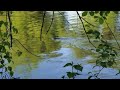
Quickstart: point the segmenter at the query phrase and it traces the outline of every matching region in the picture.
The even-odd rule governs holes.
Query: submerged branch
[[[76,11],[78,16],[79,16],[79,18],[81,21],[83,28],[88,39],[89,43],[91,43],[92,46],[96,48],[96,46],[91,42],[86,30],[83,22],[82,19],[79,14],[78,11]]]
[[[53,23],[54,17],[54,12],[53,10],[53,14],[51,23],[46,33],[46,35],[49,31]]]
[[[43,16],[42,24],[40,32],[40,41],[42,41],[42,32],[44,24],[45,14],[46,16],[46,11],[44,11]]]

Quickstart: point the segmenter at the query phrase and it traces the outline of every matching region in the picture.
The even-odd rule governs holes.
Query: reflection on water
[[[12,52],[14,64],[11,64],[15,72],[15,77],[25,78],[29,79],[30,78],[37,78],[52,79],[61,78],[62,75],[65,75],[66,71],[70,70],[69,66],[68,68],[63,68],[64,65],[69,62],[73,61],[76,63],[81,63],[84,67],[83,72],[81,76],[76,78],[87,78],[88,76],[88,72],[92,70],[92,67],[94,63],[93,61],[93,64],[88,63],[88,61],[94,60],[94,54],[91,50],[91,46],[86,37],[81,36],[81,33],[83,33],[83,29],[80,21],[79,20],[75,11],[71,11],[61,12],[61,15],[60,13],[56,11],[55,14],[53,24],[50,29],[50,30],[47,35],[46,33],[47,31],[51,22],[52,16],[52,12],[47,12],[43,29],[42,37],[42,41],[40,41],[40,31],[42,23],[42,19],[43,13],[39,11],[14,11],[14,12],[12,16],[13,25],[18,29],[19,33],[20,34],[14,34],[14,38],[18,39],[21,43],[21,44],[16,40],[13,41],[13,52]],[[107,71],[117,72],[113,69],[107,69],[101,73],[101,78],[109,78],[113,78],[113,73],[108,72],[105,71],[109,70]],[[22,54],[19,58],[16,53],[17,49],[18,50],[22,51]],[[106,26],[99,26],[98,29],[102,31],[104,28],[107,32]],[[108,17],[108,22],[112,22],[110,18],[115,15],[112,15]],[[37,57],[28,52],[29,51],[38,56],[40,57]],[[110,23],[112,28],[113,27],[114,27],[113,23]],[[91,18],[91,21],[89,22],[93,22]],[[23,48],[22,44],[23,45],[25,46]],[[79,13],[81,14],[81,10]],[[88,18],[90,17],[86,17],[86,19]]]

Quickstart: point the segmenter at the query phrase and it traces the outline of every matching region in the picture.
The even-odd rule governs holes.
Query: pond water
[[[72,61],[77,64],[78,63],[82,64],[83,68],[83,72],[81,72],[81,75],[76,77],[78,79],[87,79],[89,75],[88,76],[88,72],[92,71],[95,72],[95,71],[100,69],[102,67],[97,67],[93,69],[91,68],[93,67],[95,63],[90,63],[90,61],[95,60],[95,53],[91,51],[91,48],[93,48],[85,36],[82,31],[82,27],[81,23],[78,18],[76,12],[74,11],[55,12],[53,24],[47,35],[46,32],[48,30],[50,23],[52,19],[52,12],[47,12],[46,18],[45,19],[45,23],[43,28],[42,41],[40,41],[40,31],[42,23],[42,12],[32,11],[34,12],[22,11],[15,11],[13,14],[12,18],[13,22],[13,25],[15,25],[19,32],[18,34],[14,34],[14,38],[18,39],[21,43],[21,44],[16,40],[13,41],[13,52],[12,52],[14,64],[10,64],[13,68],[15,73],[14,75],[15,77],[19,77],[22,79],[62,79],[61,77],[71,70],[70,66],[65,68],[63,66],[67,63],[72,62]],[[99,76],[102,79],[109,79],[120,78],[120,75],[114,75],[118,72],[117,68],[107,68],[103,69]],[[118,32],[120,27],[118,23],[120,23],[119,17],[118,16],[116,20],[117,24],[117,28]],[[16,53],[17,50],[20,50],[22,53],[22,55],[18,57]],[[27,51],[28,50],[34,54],[36,54],[34,55],[33,55]],[[36,57],[35,55],[39,56],[40,57]],[[25,46],[23,48],[22,44],[23,45]],[[82,11],[78,12],[81,13],[81,12]]]

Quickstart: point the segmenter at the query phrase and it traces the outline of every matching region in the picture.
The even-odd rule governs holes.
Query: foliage
[[[71,68],[71,72],[65,72],[67,73],[67,77],[70,78],[68,79],[73,78],[74,80],[75,76],[80,75],[81,74],[77,72],[79,71],[82,72],[83,68],[81,65],[82,64],[76,64],[78,65],[74,64],[73,65],[73,61],[72,63],[68,63],[63,66],[66,67],[70,66]],[[61,77],[64,79],[65,77],[65,75]],[[75,69],[77,71],[72,71]]]
[[[99,41],[99,43],[97,47],[94,48],[96,49],[94,49],[97,54],[98,55],[96,60],[96,64],[93,68],[97,66],[101,66],[103,68],[97,72],[93,74],[94,73],[90,72],[87,74],[92,74],[87,78],[89,79],[93,78],[98,79],[100,79],[98,76],[102,70],[102,69],[106,68],[111,67],[115,64],[116,64],[116,59],[117,55],[118,55],[116,50],[115,49],[112,44],[107,41],[103,39],[102,35],[103,34],[98,31],[99,30],[94,30],[93,27],[91,29],[90,26],[91,28],[90,24],[86,24],[88,25],[85,27],[89,27],[86,29],[88,29],[86,33],[85,31],[86,34],[90,36],[91,35],[95,37],[95,39],[98,39]],[[94,17],[99,24],[99,25],[103,25],[105,21],[106,24],[107,16],[109,15],[110,11],[85,11],[82,13],[82,17],[84,17],[88,15],[92,17]],[[67,72],[67,76],[70,78],[73,78],[73,80],[76,75],[74,71],[74,73],[72,72]],[[77,67],[78,70],[78,68],[77,65],[75,65],[73,66],[73,63],[67,63],[65,66]],[[112,11],[116,14],[119,12],[117,11]],[[82,67],[79,67],[79,70],[82,71]],[[120,69],[119,71],[116,75],[120,74]],[[87,35],[88,39],[89,39],[89,38]],[[89,41],[90,43],[90,40]]]
[[[6,22],[1,20],[0,23],[0,39],[1,37],[0,42],[0,68],[1,72],[0,73],[2,78],[5,79],[9,79],[7,78],[11,79],[15,77],[13,77],[14,73],[12,67],[8,64],[12,62],[13,64],[12,57],[11,48],[12,48],[10,44],[10,39],[9,38],[10,34],[9,29],[7,30],[5,30],[1,27],[3,26],[7,27],[5,28],[9,27],[9,22]],[[17,33],[19,31],[13,26],[12,28],[13,32]],[[21,54],[20,52],[19,56]]]

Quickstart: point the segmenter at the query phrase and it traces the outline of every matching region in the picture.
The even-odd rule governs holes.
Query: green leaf
[[[67,72],[67,76],[70,78],[72,78],[76,75],[75,74],[71,72]]]
[[[8,33],[4,33],[4,37],[7,37],[8,35]]]
[[[12,67],[8,66],[8,70],[11,71],[12,71]]]
[[[107,67],[106,62],[102,62],[99,64],[103,67]]]
[[[94,31],[93,34],[95,35],[96,39],[101,37],[98,36],[100,36],[100,32],[98,31]]]
[[[74,65],[72,63],[68,63],[63,66],[65,67]]]
[[[82,16],[86,16],[88,12],[86,11],[85,10],[82,14]]]
[[[2,60],[1,62],[2,66],[4,64],[4,60]]]
[[[91,11],[88,13],[92,16],[94,16],[94,12],[92,11]]]
[[[10,71],[10,75],[13,76],[14,74],[14,72],[12,71]]]
[[[4,24],[7,28],[8,25],[8,22],[4,22]]]
[[[10,49],[10,43],[8,42],[4,42],[4,45],[7,45]]]
[[[18,31],[13,25],[13,32],[17,34],[18,32]]]
[[[92,77],[93,76],[89,76],[88,79],[91,79]]]
[[[101,50],[97,48],[96,51],[97,52],[99,52]]]
[[[0,68],[3,68],[4,66],[5,65],[0,65]]]
[[[102,24],[104,23],[103,17],[102,19],[100,16],[99,21],[99,23]]]
[[[77,70],[81,71],[82,73],[83,67],[82,66],[78,64],[79,65],[74,65],[73,67]]]
[[[99,16],[94,16],[94,18],[99,18]]]
[[[76,76],[77,75],[81,75],[79,73],[71,72],[67,72],[67,76],[70,78],[72,78]]]
[[[91,29],[86,33],[88,34],[92,34],[93,32],[93,30]]]
[[[21,56],[22,54],[22,52],[18,50],[17,51],[18,56]]]
[[[100,11],[100,15],[103,16],[105,11]]]
[[[112,61],[108,61],[107,65],[110,66],[114,65],[113,64],[113,62]]]

